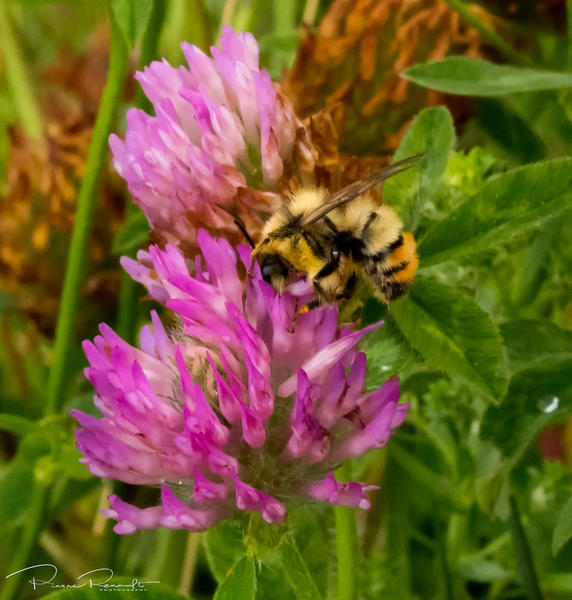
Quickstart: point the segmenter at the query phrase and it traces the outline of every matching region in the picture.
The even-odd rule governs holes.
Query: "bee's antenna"
[[[234,222],[245,237],[249,245],[254,249],[256,246],[248,233],[244,224],[242,220],[233,212],[229,209],[222,205],[217,203],[216,206],[225,211],[233,218]]]

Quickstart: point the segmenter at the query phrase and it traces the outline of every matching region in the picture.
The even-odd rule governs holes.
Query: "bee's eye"
[[[337,249],[333,249],[331,253],[331,258],[336,259],[338,259],[340,255],[340,253]]]
[[[273,271],[273,265],[271,264],[265,264],[267,265],[263,265],[261,270],[263,279],[268,283],[271,283]]]
[[[260,263],[262,276],[267,283],[273,284],[273,278],[277,276],[285,278],[288,276],[289,270],[288,265],[284,259],[277,253],[264,255]]]

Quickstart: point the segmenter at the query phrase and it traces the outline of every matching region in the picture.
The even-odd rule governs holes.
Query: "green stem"
[[[296,13],[296,2],[293,0],[275,0],[272,5],[273,14],[274,30],[277,34],[284,31],[290,31],[294,29],[296,25],[295,19]]]
[[[154,548],[155,550],[155,556],[149,560],[144,570],[144,575],[146,579],[153,580],[159,580],[166,570],[170,560],[173,557],[169,554],[169,550],[173,536],[173,531],[166,528],[160,528],[153,534],[156,536]]]
[[[128,50],[123,36],[111,14],[112,36],[108,74],[97,117],[86,163],[86,171],[79,190],[76,216],[68,256],[66,271],[57,324],[54,350],[48,383],[46,414],[52,414],[58,411],[61,404],[67,376],[66,369],[66,360],[72,345],[75,320],[85,264],[90,231],[96,202],[98,187],[102,169],[108,149],[108,136],[114,123],[127,66]]]
[[[256,26],[259,20],[261,15],[267,10],[267,4],[266,0],[251,0],[249,7],[249,13],[245,28],[247,31],[254,32]]]
[[[237,0],[226,0],[223,9],[221,19],[220,28],[227,26],[231,26],[237,2]],[[220,30],[219,35],[220,37]]]
[[[334,506],[336,528],[337,574],[338,591],[337,600],[355,600],[358,596],[358,544],[355,509],[347,507]],[[347,480],[351,477],[349,463],[345,462],[336,472],[342,480]]]
[[[213,43],[213,29],[209,13],[204,0],[194,0],[187,3],[188,18],[187,39],[195,45],[206,51]]]
[[[513,542],[517,556],[517,562],[525,592],[528,600],[541,600],[543,599],[534,565],[533,557],[524,528],[522,524],[518,507],[515,496],[510,495],[510,524]]]
[[[520,65],[530,64],[530,60],[518,52],[497,33],[485,25],[471,10],[469,6],[462,0],[445,0],[453,9],[459,13],[464,20],[474,27],[495,47],[510,61]]]
[[[131,344],[135,343],[137,323],[137,317],[140,294],[140,285],[124,272],[121,279],[117,323],[117,332],[124,340]],[[166,4],[164,0],[154,0],[152,6],[148,23],[142,38],[141,45],[140,65],[141,69],[158,57],[158,45],[161,32],[165,19],[166,9]],[[136,102],[139,108],[149,113],[153,111],[152,104],[145,95],[141,87],[138,87]],[[126,219],[129,219],[129,215],[141,209],[128,200]]]
[[[319,7],[319,0],[306,0],[303,12],[302,20],[302,24],[308,26],[313,26],[316,19]]]
[[[6,0],[0,0],[0,47],[5,65],[8,86],[12,95],[13,104],[19,116],[24,132],[29,136],[35,138],[41,138],[43,129],[42,122],[42,114],[38,100],[38,96],[31,84],[31,80],[16,36],[13,29]]]
[[[191,594],[192,590],[198,557],[199,549],[199,545],[201,534],[198,532],[189,532],[187,535],[187,540],[178,589],[179,593],[187,596]]]
[[[158,46],[162,28],[165,20],[166,10],[166,2],[163,0],[153,0],[148,22],[141,40],[141,48],[139,64],[139,68],[142,69],[158,58]],[[138,107],[147,112],[151,112],[153,109],[152,105],[145,95],[141,87],[138,87],[137,94],[136,103]]]
[[[19,540],[16,552],[7,570],[9,574],[0,593],[0,600],[12,600],[18,597],[17,595],[21,581],[26,572],[17,572],[29,566],[29,558],[36,545],[42,529],[45,515],[47,511],[47,504],[49,488],[44,484],[37,481],[32,486],[30,491],[31,497],[31,501],[26,520],[26,524],[22,536]]]

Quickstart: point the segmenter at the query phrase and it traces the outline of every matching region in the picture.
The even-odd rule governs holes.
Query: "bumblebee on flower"
[[[258,511],[269,524],[283,521],[290,506],[305,499],[368,509],[367,492],[373,488],[361,482],[336,482],[333,471],[340,463],[386,444],[395,428],[405,420],[408,404],[399,404],[399,381],[394,377],[375,390],[365,394],[366,356],[357,349],[361,338],[381,323],[359,330],[338,324],[337,305],[325,305],[301,315],[298,308],[312,300],[312,287],[303,280],[281,294],[265,281],[247,246],[234,247],[219,235],[228,233],[232,241],[237,230],[229,214],[217,209],[217,203],[237,202],[237,189],[258,176],[264,191],[276,186],[285,165],[296,165],[296,129],[299,124],[289,103],[276,92],[267,74],[258,68],[258,49],[253,37],[226,29],[211,60],[191,46],[183,47],[191,68],[175,70],[166,63],[153,63],[139,79],[156,108],[157,118],[131,111],[125,143],[112,136],[115,163],[160,240],[174,242],[140,251],[136,260],[123,257],[122,264],[132,278],[145,285],[150,295],[170,312],[177,325],[168,332],[155,312],[151,314],[152,325],[143,328],[138,349],[126,343],[106,325],[100,326],[101,335],[83,345],[90,364],[85,374],[96,389],[95,403],[103,416],[99,419],[75,410],[73,414],[82,427],[75,434],[88,469],[96,476],[117,479],[131,484],[161,486],[160,504],[142,509],[111,495],[107,516],[116,520],[115,532],[123,534],[160,527],[201,531],[241,511]],[[221,229],[216,238],[198,227],[205,223],[209,230]],[[262,216],[253,210],[252,228]],[[276,203],[278,197],[273,191],[267,198]]]

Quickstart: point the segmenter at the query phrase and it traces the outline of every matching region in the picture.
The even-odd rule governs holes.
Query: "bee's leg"
[[[255,248],[256,246],[250,235],[248,233],[245,225],[241,218],[236,214],[236,212],[229,209],[223,205],[217,203],[216,206],[230,215],[233,219],[235,224],[242,233],[246,239],[251,248]]]
[[[366,222],[363,227],[361,232],[360,239],[364,240],[366,237],[368,231],[373,222],[378,218],[378,214],[376,213],[377,212],[371,211]]]
[[[377,288],[382,294],[384,302],[387,304],[403,295],[407,291],[408,285],[402,282],[395,281],[391,276],[388,277],[384,275],[382,270],[378,270],[374,271],[370,270],[366,271]]]
[[[339,231],[335,224],[334,224],[328,216],[325,216],[323,219],[324,222],[333,233],[335,234],[339,233]]]
[[[315,278],[312,282],[316,297],[310,302],[299,310],[300,313],[305,313],[312,309],[317,307],[323,304],[334,301],[336,298],[329,298],[329,295],[326,291]]]
[[[315,308],[316,308],[321,305],[321,304],[320,300],[315,299],[310,302],[304,306],[298,311],[300,314],[304,314]]]
[[[327,292],[323,287],[318,281],[314,279],[312,283],[317,297],[310,303],[317,303],[316,306],[331,301]]]
[[[357,275],[354,271],[350,276],[347,281],[343,291],[339,294],[338,294],[336,299],[339,300],[348,299],[352,297],[355,291],[358,279]]]
[[[383,292],[385,297],[388,302],[396,299],[402,296],[407,290],[408,286],[396,281],[388,281]]]

